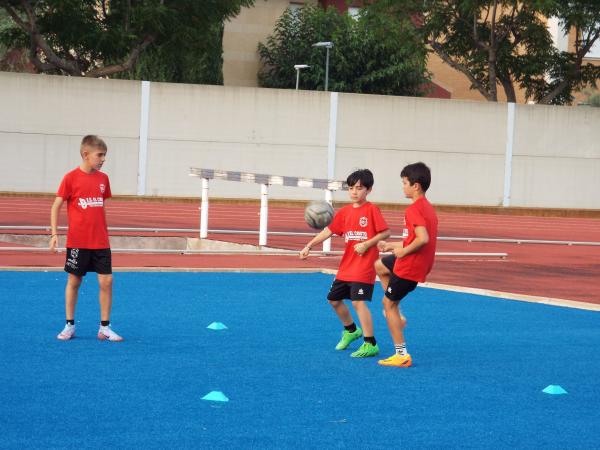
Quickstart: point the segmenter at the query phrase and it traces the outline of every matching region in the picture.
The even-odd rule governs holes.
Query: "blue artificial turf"
[[[99,311],[95,275],[88,276],[82,286],[76,319],[77,338],[65,343],[54,338],[64,324],[64,272],[0,272],[0,302],[5,336],[0,345],[4,369],[0,373],[0,448],[340,448],[574,448],[600,448],[600,317],[599,313],[420,288],[403,301],[402,308],[409,321],[406,340],[415,365],[408,369],[379,367],[374,359],[351,359],[348,353],[333,350],[342,328],[324,299],[333,277],[321,274],[182,273],[116,273],[112,326],[127,339],[122,344],[96,341]],[[377,286],[372,308],[376,332],[383,358],[394,352],[381,311],[381,289]],[[201,400],[211,391],[222,391],[230,400],[224,403]],[[541,391],[550,384],[563,386],[568,395],[548,395]],[[216,331],[205,328],[213,322],[222,322],[229,328]]]

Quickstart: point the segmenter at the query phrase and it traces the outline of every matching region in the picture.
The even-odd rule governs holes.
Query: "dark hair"
[[[401,172],[401,177],[406,177],[412,186],[415,183],[419,183],[424,193],[427,191],[430,185],[431,181],[431,174],[430,170],[428,166],[421,162],[416,163],[405,166]]]
[[[348,176],[346,181],[349,187],[353,186],[360,181],[361,185],[369,189],[373,186],[374,182],[374,178],[372,172],[368,169],[361,169],[352,173]]]

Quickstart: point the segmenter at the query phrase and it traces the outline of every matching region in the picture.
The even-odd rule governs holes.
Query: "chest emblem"
[[[362,227],[366,227],[368,224],[368,218],[365,216],[364,216],[359,219],[359,225]]]
[[[103,195],[105,191],[105,186],[102,182],[99,186],[100,190],[100,191]]]

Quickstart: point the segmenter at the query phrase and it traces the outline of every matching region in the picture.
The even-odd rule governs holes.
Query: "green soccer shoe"
[[[341,339],[338,343],[335,348],[337,350],[344,350],[354,341],[358,339],[362,336],[362,329],[358,327],[354,332],[348,332],[347,330],[343,330]]]
[[[360,358],[371,357],[375,356],[379,354],[379,348],[377,345],[373,345],[365,341],[359,348],[359,349],[352,353],[350,357],[356,358]]]

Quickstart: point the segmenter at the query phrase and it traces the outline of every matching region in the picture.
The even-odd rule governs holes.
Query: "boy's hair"
[[[350,174],[347,178],[346,182],[350,187],[355,185],[359,180],[361,183],[361,185],[369,189],[373,186],[374,182],[374,178],[372,172],[368,169],[360,169]]]
[[[80,152],[83,157],[83,147],[91,147],[99,149],[107,152],[107,147],[105,142],[100,138],[96,135],[85,135],[81,141]]]
[[[424,193],[427,191],[430,185],[431,181],[431,173],[429,167],[422,162],[419,162],[405,166],[401,172],[401,177],[406,177],[412,186],[415,183],[419,183]]]

